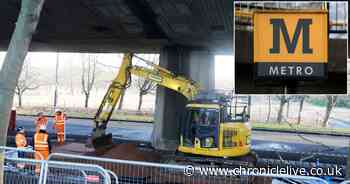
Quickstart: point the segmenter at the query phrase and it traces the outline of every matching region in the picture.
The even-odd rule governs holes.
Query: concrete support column
[[[215,85],[215,60],[214,55],[210,53],[207,51],[191,51],[189,55],[189,64],[188,62],[189,68],[189,72],[190,72],[188,76],[193,80],[199,82],[203,90],[210,90],[214,89]]]
[[[156,149],[165,150],[175,150],[179,142],[180,128],[181,115],[184,114],[184,108],[187,102],[186,98],[174,91],[159,86],[157,89],[155,113],[155,118],[154,127],[152,135],[152,144]],[[168,69],[175,73],[192,79],[200,83],[200,84],[204,90],[210,90],[214,88],[214,56],[207,51],[195,51],[188,48],[180,47],[164,47],[160,53],[160,66]]]

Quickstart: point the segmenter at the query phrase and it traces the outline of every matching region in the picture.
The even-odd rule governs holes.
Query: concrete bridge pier
[[[181,115],[182,115],[187,101],[186,98],[174,91],[162,87],[158,87],[156,97],[155,118],[154,127],[152,135],[152,146],[161,150],[175,150],[179,144],[180,126]],[[176,46],[166,47],[161,49],[160,56],[160,66],[169,69],[177,74],[185,76],[200,83],[201,87],[205,90],[209,90],[214,89],[214,81],[215,77],[214,72],[214,55],[207,50],[201,50]]]

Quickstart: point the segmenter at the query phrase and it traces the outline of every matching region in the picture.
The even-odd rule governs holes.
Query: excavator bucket
[[[106,135],[105,135],[98,137],[92,139],[92,144],[96,152],[104,152],[106,151],[112,147],[113,147],[112,134],[108,134]]]

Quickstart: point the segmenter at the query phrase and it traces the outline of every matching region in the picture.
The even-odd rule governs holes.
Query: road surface
[[[350,128],[350,122],[335,118],[331,118],[333,117],[329,118],[329,127],[332,128]]]
[[[252,142],[253,149],[259,149],[281,151],[304,152],[325,152],[339,154],[347,154],[350,137],[339,136],[304,134],[262,131],[253,131]],[[124,122],[112,121],[109,122],[107,132],[113,134],[113,138],[132,140],[149,142],[151,139],[153,124],[148,123],[130,122]],[[71,135],[89,136],[93,127],[93,121],[84,119],[68,119],[66,129],[68,139],[70,134]],[[17,116],[17,126],[23,126],[28,131],[34,131],[34,117],[22,116]],[[49,120],[48,129],[49,133],[54,133],[54,129],[52,129],[52,120],[50,117]]]

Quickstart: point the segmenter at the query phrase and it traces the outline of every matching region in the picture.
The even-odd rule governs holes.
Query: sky
[[[59,59],[60,69],[67,69],[76,65],[81,65],[82,54],[78,53],[65,53],[45,52],[30,52],[27,57],[30,61],[30,65],[42,71],[46,71],[46,75],[51,75],[54,71],[57,58]],[[215,80],[220,82],[216,82],[216,88],[218,89],[233,88],[234,74],[234,65],[233,56],[227,55],[216,55],[215,58]],[[121,62],[122,56],[121,54],[113,54],[107,53],[109,54],[97,54],[99,63],[107,67],[113,68],[119,66]],[[0,52],[0,66],[1,68],[6,52]]]

